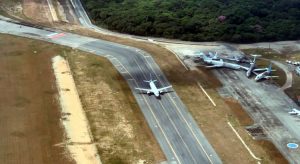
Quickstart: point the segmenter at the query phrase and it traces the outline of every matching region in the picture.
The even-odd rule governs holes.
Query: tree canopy
[[[278,40],[294,40],[300,38],[300,0],[204,0],[82,0],[86,9],[93,20],[99,26],[124,33],[146,36],[152,36],[179,39],[193,41],[218,41],[241,42],[275,41]]]

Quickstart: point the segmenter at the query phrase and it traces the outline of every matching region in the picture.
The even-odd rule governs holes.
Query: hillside
[[[241,42],[273,41],[280,40],[289,40],[300,39],[300,0],[266,0],[262,1],[250,0],[170,0],[166,1],[154,0],[82,0],[91,17],[97,25],[106,28],[124,33],[147,36],[153,36],[195,41],[218,41]]]

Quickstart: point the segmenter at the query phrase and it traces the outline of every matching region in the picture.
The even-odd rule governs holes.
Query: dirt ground
[[[53,163],[62,164],[72,163],[71,159],[68,158],[63,147],[55,145],[64,141],[63,130],[60,124],[60,110],[56,98],[57,91],[55,85],[54,77],[51,65],[51,56],[63,50],[57,46],[48,46],[51,45],[27,39],[22,39],[5,35],[0,35],[0,47],[2,47],[0,53],[0,88],[1,92],[0,97],[0,132],[1,136],[0,143],[0,163],[4,164],[8,163],[12,164],[16,163],[29,164]]]
[[[224,163],[254,163],[255,161],[249,154],[248,152],[242,145],[236,136],[227,124],[228,121],[234,123],[234,127],[243,138],[254,153],[259,157],[263,159],[262,163],[286,163],[286,161],[282,155],[277,150],[272,143],[262,144],[260,143],[267,143],[267,141],[258,142],[253,140],[248,134],[245,129],[245,124],[250,124],[252,121],[244,110],[239,111],[243,113],[238,114],[236,108],[242,109],[238,103],[231,104],[221,98],[218,94],[216,90],[221,84],[218,79],[216,79],[212,73],[206,69],[199,69],[199,71],[190,71],[185,69],[172,53],[159,45],[150,44],[145,42],[141,42],[90,32],[87,30],[78,29],[73,31],[74,32],[106,40],[140,48],[150,53],[158,64],[168,79],[172,84],[174,88],[195,119],[209,141],[220,156]],[[213,107],[209,100],[196,84],[198,80],[208,93],[214,100],[218,107]],[[279,158],[273,158],[274,154]],[[200,103],[202,107],[198,107]],[[245,118],[249,120],[242,120]],[[237,155],[240,158],[236,158]]]
[[[210,142],[220,156],[224,163],[252,163],[256,162],[242,145],[230,128],[227,125],[227,121],[238,122],[238,119],[231,107],[218,95],[215,88],[221,84],[214,78],[212,74],[206,71],[186,71],[183,67],[171,52],[158,45],[141,42],[110,36],[100,34],[80,28],[77,26],[60,26],[60,27],[73,32],[102,39],[127,45],[137,47],[143,49],[152,54],[154,58],[171,83],[173,84],[174,88],[183,101],[184,102]],[[276,159],[271,157],[273,149],[266,149],[263,145],[252,140],[250,136],[246,132],[244,127],[238,124],[234,124],[235,127],[240,134],[246,141],[246,142],[256,155],[263,158],[263,163],[281,163]],[[199,81],[211,97],[216,101],[217,107],[213,107],[197,85],[195,81]],[[118,160],[122,160],[117,156],[113,161]],[[109,149],[104,152],[110,154]],[[100,154],[104,153],[100,149]],[[198,107],[200,103],[202,107]]]
[[[118,72],[114,69],[112,64],[107,60],[101,57],[86,54],[80,55],[76,52],[66,56],[70,64],[80,97],[85,111],[90,122],[91,130],[98,148],[101,159],[103,163],[138,163],[144,161],[147,163],[157,163],[166,160],[163,154],[141,112],[126,82]]]
[[[48,5],[47,0],[23,0],[22,4],[23,8],[23,12],[24,16],[28,18],[29,19],[40,22],[52,22],[53,19],[50,12]]]
[[[57,89],[59,93],[59,97],[60,105],[62,112],[62,117],[61,121],[64,128],[66,137],[68,138],[66,146],[69,153],[72,158],[76,163],[83,164],[101,164],[101,162],[96,146],[93,142],[93,138],[90,132],[90,127],[81,103],[74,80],[70,69],[69,64],[63,57],[59,56],[55,56],[52,60],[53,64],[53,68],[56,79]]]

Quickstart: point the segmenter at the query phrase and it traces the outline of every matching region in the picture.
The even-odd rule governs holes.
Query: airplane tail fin
[[[252,54],[250,55],[253,56],[253,61],[251,62],[255,63],[256,62],[256,58],[261,56],[262,55]]]
[[[271,72],[272,70],[272,64],[271,62],[268,68],[268,72]]]
[[[213,57],[213,59],[218,59],[218,53],[216,51],[215,54]]]

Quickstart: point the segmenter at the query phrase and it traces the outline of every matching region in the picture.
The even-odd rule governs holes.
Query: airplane
[[[222,61],[224,60],[220,58],[219,59],[217,52],[213,55],[213,54],[209,52],[209,56],[201,52],[199,55],[199,57],[203,59],[203,60],[206,64],[210,64],[210,66],[206,66],[206,68],[214,68],[225,67],[233,69],[240,69],[241,67],[240,65],[232,63]]]
[[[150,89],[142,88],[134,88],[141,91],[145,91],[148,94],[152,93],[158,98],[160,98],[160,94],[165,93],[163,92],[167,92],[165,90],[172,87],[171,85],[166,87],[158,88],[156,87],[155,82],[158,80],[152,80],[152,79],[148,81],[146,80],[143,81],[149,83]]]
[[[247,71],[246,74],[247,77],[250,77],[252,73],[254,73],[260,71],[267,71],[267,68],[261,68],[263,69],[259,68],[256,68],[255,70],[256,64],[256,57],[262,56],[260,55],[250,55],[254,57],[252,61],[250,59],[250,66],[248,67],[241,66],[241,68],[246,70]]]
[[[255,81],[258,81],[262,79],[270,79],[275,77],[279,77],[277,76],[270,76],[271,72],[276,70],[272,70],[272,63],[271,63],[268,68],[264,68],[267,70],[261,73],[257,73],[256,71],[253,71],[254,74],[256,74]]]
[[[300,116],[300,110],[298,110],[294,108],[291,110],[293,111],[287,112],[292,115],[296,115]]]

